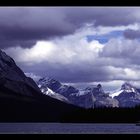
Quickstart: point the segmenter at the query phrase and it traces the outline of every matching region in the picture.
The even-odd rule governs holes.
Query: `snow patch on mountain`
[[[121,89],[119,89],[109,94],[109,96],[113,98],[120,95],[120,94],[124,92],[124,93],[128,94],[126,93],[133,93],[137,94],[138,92],[136,88],[129,83],[125,82],[121,87]]]
[[[121,87],[121,89],[116,92],[114,92],[108,95],[111,96],[113,98],[117,99],[119,102],[119,107],[135,107],[136,105],[140,105],[140,96],[139,89],[138,89],[129,83],[125,82]]]
[[[59,100],[65,102],[69,103],[69,100],[67,98],[60,94],[54,91],[58,90],[57,89],[58,86],[59,88],[61,84],[57,81],[48,77],[44,77],[46,78],[42,78],[37,82],[38,86],[43,94],[47,95],[51,97]]]
[[[109,94],[110,97],[114,98],[116,96],[120,95],[123,91],[124,90],[120,90]]]

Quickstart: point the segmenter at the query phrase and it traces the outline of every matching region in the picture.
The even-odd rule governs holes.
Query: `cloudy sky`
[[[0,48],[3,50],[15,60],[18,66],[26,73],[31,73],[34,78],[45,76],[48,76],[56,79],[64,83],[69,83],[76,86],[101,83],[106,90],[113,90],[120,87],[124,81],[128,81],[140,87],[140,7],[4,7],[0,7]]]

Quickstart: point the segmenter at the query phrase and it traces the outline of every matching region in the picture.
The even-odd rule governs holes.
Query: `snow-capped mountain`
[[[117,99],[119,102],[119,106],[122,107],[133,107],[140,104],[140,94],[137,88],[133,86],[129,83],[124,83],[121,87],[121,89],[116,92],[110,94],[111,97]]]
[[[60,82],[54,79],[47,77],[39,79],[39,81],[37,83],[40,89],[41,88],[46,88],[46,87],[50,89],[54,92],[56,92],[62,85]]]
[[[123,92],[132,93],[130,92],[136,93],[137,92],[136,88],[129,83],[125,83],[121,86],[121,90],[125,91]]]
[[[46,86],[47,83],[48,86],[48,82],[47,79],[51,81],[51,80],[47,78],[45,79],[40,79],[38,83],[38,86],[43,94],[47,95],[51,97],[59,100],[65,102],[69,103],[68,99],[60,94],[57,93],[53,91],[53,90]],[[45,81],[47,81],[46,84],[45,85]]]
[[[79,92],[79,90],[72,86],[64,85],[62,84],[58,81],[54,79],[47,77],[43,78],[42,78],[37,82],[38,86],[42,92],[42,93],[57,99],[68,103],[72,103],[73,105],[73,103],[70,98],[69,98],[71,94],[74,94]],[[52,91],[50,92],[48,92],[48,89]],[[46,92],[47,90],[47,94]]]
[[[118,107],[118,101],[116,99],[112,99],[109,95],[105,94],[103,89],[101,85],[99,83],[97,86],[89,87],[85,88],[87,89],[80,90],[72,86],[62,84],[58,81],[47,77],[45,78],[40,79],[37,83],[40,89],[43,93],[48,95],[54,98],[61,100],[63,98],[64,100],[62,101],[66,101],[66,100],[75,105],[86,108],[92,108],[101,106],[112,107]],[[51,90],[50,94],[48,90],[49,89]],[[57,97],[62,97],[61,99]]]
[[[117,90],[117,91],[110,94],[110,95],[112,98],[116,96],[119,96],[122,92],[129,93],[138,93],[137,89],[129,83],[125,82],[121,87],[121,89]]]

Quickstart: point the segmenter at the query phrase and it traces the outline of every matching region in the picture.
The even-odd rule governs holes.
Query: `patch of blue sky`
[[[123,31],[113,31],[107,34],[101,35],[90,35],[86,36],[86,37],[88,41],[89,42],[90,42],[94,40],[98,40],[101,44],[105,44],[106,43],[112,38],[124,37],[123,36]]]

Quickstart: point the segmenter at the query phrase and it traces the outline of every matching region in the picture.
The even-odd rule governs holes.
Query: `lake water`
[[[135,124],[104,124],[94,123],[90,124],[82,123],[77,124],[75,123],[0,123],[0,133],[3,134],[140,134],[140,126],[136,126]]]

